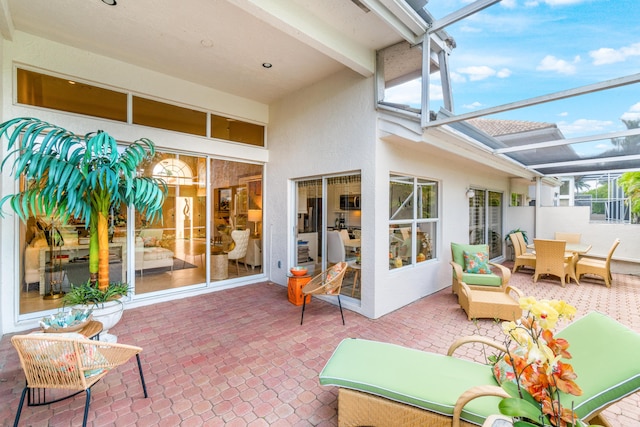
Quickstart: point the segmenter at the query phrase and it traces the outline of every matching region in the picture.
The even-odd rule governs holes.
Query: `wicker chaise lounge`
[[[338,426],[378,425],[431,426],[481,425],[490,415],[499,413],[497,405],[501,398],[486,394],[504,395],[493,376],[491,366],[452,357],[458,342],[451,347],[448,355],[435,354],[391,344],[359,339],[345,339],[338,346],[319,375],[321,385],[339,386],[338,411]],[[637,362],[637,356],[640,352],[640,335],[601,313],[592,312],[570,324],[556,335],[569,340],[572,356],[571,363],[578,377],[577,382],[583,390],[583,396],[562,395],[563,406],[572,407],[583,421],[606,425],[600,414],[607,407],[640,389],[640,366]]]

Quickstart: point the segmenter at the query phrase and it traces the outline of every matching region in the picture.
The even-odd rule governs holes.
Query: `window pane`
[[[66,79],[46,75],[17,68],[17,99],[18,103],[53,109],[125,122],[127,121],[127,94]]]
[[[437,227],[435,222],[430,222],[426,223],[422,223],[418,224],[418,228],[416,246],[416,261],[420,262],[435,258],[436,256],[435,247]]]
[[[390,198],[389,202],[390,210],[389,218],[392,220],[409,219],[413,219],[413,191],[414,187],[413,183],[414,179],[410,177],[392,176],[390,182]]]
[[[411,264],[412,248],[412,223],[406,223],[404,224],[396,224],[390,225],[389,232],[389,255],[390,269],[399,268]]]
[[[135,96],[133,98],[133,123],[157,128],[170,130],[203,136],[206,136],[206,113],[201,111],[194,110],[148,99]]]
[[[437,199],[437,184],[432,181],[422,180],[418,179],[418,219],[434,218],[438,218]]]
[[[220,139],[248,144],[258,146],[264,146],[264,126],[254,124],[211,114],[211,137]]]

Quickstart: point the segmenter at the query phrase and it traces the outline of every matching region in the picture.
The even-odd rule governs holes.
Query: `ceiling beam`
[[[289,0],[227,0],[244,11],[269,24],[324,54],[341,63],[365,77],[372,76],[375,70],[375,51],[371,50],[339,32],[309,12],[304,8]]]
[[[431,33],[439,31],[450,25],[459,21],[488,7],[502,0],[478,0],[440,19],[433,22],[428,31]]]
[[[587,165],[592,164],[614,162],[634,160],[640,160],[640,154],[636,155],[617,156],[578,160],[559,162],[548,163],[531,165],[526,166],[533,169],[547,168],[551,168],[555,167],[566,166]],[[585,174],[582,172],[575,172],[571,175]]]
[[[11,14],[9,8],[8,4],[8,0],[0,0],[0,34],[2,38],[9,41],[13,40],[13,34],[15,30]]]
[[[633,129],[630,129],[623,131],[612,132],[604,134],[586,136],[567,139],[562,139],[518,146],[496,149],[495,152],[499,154],[518,152],[536,149],[553,147],[581,143],[603,140],[616,138],[620,138],[629,136],[640,135],[640,128]]]
[[[583,86],[527,99],[520,101],[480,110],[473,112],[457,115],[436,120],[429,123],[428,127],[440,126],[445,124],[462,121],[470,119],[517,109],[581,95],[619,87],[640,82],[640,73],[627,76]]]

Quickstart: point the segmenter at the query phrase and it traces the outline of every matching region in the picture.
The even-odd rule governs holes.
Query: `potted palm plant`
[[[120,150],[115,139],[103,131],[91,132],[82,137],[62,128],[36,118],[16,118],[0,124],[0,136],[8,137],[7,155],[0,165],[0,172],[10,165],[12,174],[16,179],[25,178],[25,184],[18,193],[5,196],[0,201],[0,209],[7,201],[20,219],[26,222],[29,217],[56,217],[65,222],[70,218],[76,218],[89,225],[89,278],[88,283],[77,288],[97,288],[74,292],[74,303],[79,303],[85,297],[85,304],[96,305],[96,294],[101,299],[107,300],[115,294],[122,294],[122,289],[110,292],[109,267],[109,232],[108,221],[109,211],[112,206],[132,206],[152,221],[162,215],[162,208],[167,191],[167,184],[160,178],[138,176],[139,165],[155,156],[155,145],[148,139],[142,138]],[[67,299],[67,304],[72,299],[71,294]]]

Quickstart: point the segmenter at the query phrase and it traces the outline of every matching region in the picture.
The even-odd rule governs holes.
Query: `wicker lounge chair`
[[[338,346],[319,375],[321,385],[339,386],[338,409],[338,426],[383,425],[422,426],[439,427],[481,425],[490,415],[499,413],[497,405],[501,398],[488,395],[505,396],[492,374],[492,366],[452,357],[457,346],[473,340],[458,340],[450,349],[448,355],[431,353],[391,344],[359,339],[345,339]],[[608,426],[599,413],[610,405],[640,390],[640,365],[636,360],[640,350],[640,334],[601,313],[593,312],[575,321],[556,335],[570,341],[571,363],[578,377],[577,381],[584,393],[580,396],[561,395],[564,407],[572,407],[583,421]],[[485,337],[471,337],[486,344],[490,343]],[[501,344],[492,344],[497,348],[501,348]]]
[[[521,317],[522,313],[518,300],[523,296],[522,292],[518,289],[509,285],[505,287],[503,292],[496,292],[484,290],[471,289],[463,282],[458,297],[459,303],[466,313],[469,320],[480,318],[486,318],[508,320],[515,320]]]
[[[503,292],[509,281],[511,276],[511,271],[506,267],[496,263],[488,262],[490,267],[500,270],[501,276],[492,272],[486,273],[474,273],[468,272],[465,263],[465,253],[477,253],[482,252],[489,253],[489,249],[488,245],[473,245],[461,244],[452,242],[451,247],[452,259],[451,264],[453,269],[452,278],[452,292],[459,295],[460,283],[464,282],[472,289],[476,289]]]
[[[140,377],[145,398],[148,397],[139,356],[143,348],[127,345],[90,340],[79,334],[43,334],[16,335],[10,339],[17,351],[26,379],[26,384],[22,392],[14,423],[14,427],[18,424],[27,391],[41,389],[63,389],[73,391],[76,393],[52,401],[35,403],[31,402],[31,392],[27,404],[31,406],[53,403],[73,396],[84,391],[86,394],[83,426],[86,426],[91,395],[91,387],[106,375],[110,370],[123,364],[135,355],[137,359]]]
[[[611,247],[605,260],[598,259],[590,257],[582,257],[576,264],[576,276],[579,280],[583,274],[590,274],[599,276],[603,278],[606,286],[609,288],[611,287],[612,277],[610,267],[610,265],[613,254],[620,243],[620,239],[617,238]]]
[[[303,294],[303,301],[301,319],[301,326],[303,323],[304,313],[306,305],[307,295],[333,295],[337,296],[339,306],[343,325],[345,324],[343,313],[340,300],[340,292],[344,276],[348,266],[346,262],[339,262],[330,268],[310,280],[301,290]]]
[[[555,240],[535,239],[534,242],[536,254],[536,266],[533,281],[536,282],[541,275],[552,275],[557,276],[560,280],[563,288],[565,285],[565,281],[569,278],[574,278],[578,284],[573,267],[574,263],[571,257],[578,255],[571,254],[568,260],[565,252],[566,242],[561,240]]]
[[[514,265],[512,271],[513,274],[521,267],[529,267],[535,270],[536,262],[536,255],[532,253],[527,252],[526,242],[525,242],[521,232],[509,234],[514,250],[515,254]]]

